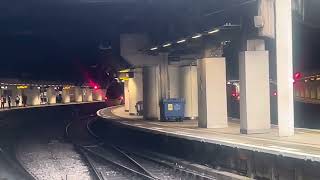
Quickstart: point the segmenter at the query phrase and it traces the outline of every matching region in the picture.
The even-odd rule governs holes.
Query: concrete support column
[[[202,128],[224,128],[228,126],[227,109],[226,84],[226,69],[225,58],[205,58],[198,61],[198,105],[199,119],[198,126]]]
[[[103,99],[103,90],[101,89],[95,89],[97,90],[93,90],[93,100],[96,101],[102,101]]]
[[[317,88],[315,83],[313,81],[310,86],[310,98],[312,99],[316,99],[317,97]]]
[[[75,87],[75,102],[82,102],[83,100],[83,93],[81,87]]]
[[[292,0],[275,0],[276,12],[275,10],[276,18],[276,44],[277,52],[276,50],[277,62],[277,72],[278,106],[278,118],[279,136],[290,136],[294,135],[294,115],[293,92],[293,78],[292,80],[293,73],[293,69],[292,38]]]
[[[83,97],[83,102],[89,102],[93,101],[92,89],[88,88],[84,88],[82,89]]]
[[[175,66],[171,65],[168,67],[169,81],[169,98],[181,98],[180,89],[182,88],[178,85],[180,85],[181,77],[180,69],[182,69],[178,66]]]
[[[183,66],[185,67],[181,67],[181,78],[179,82],[181,98],[185,98],[185,117],[190,119],[194,119],[198,117],[198,91],[197,72],[197,67],[195,66]]]
[[[21,99],[22,99],[21,95],[21,91],[19,88],[18,90],[16,86],[12,86],[8,88],[12,91],[11,94],[11,106],[17,106],[17,104],[15,102],[16,97],[19,96],[20,98],[20,104],[18,105],[21,105]]]
[[[86,88],[87,94],[87,100],[88,102],[92,102],[93,100],[93,90],[90,88]]]
[[[318,84],[316,87],[317,95],[317,99],[320,100],[320,86]]]
[[[134,71],[134,76],[133,78],[129,78],[129,82],[128,84],[130,96],[129,103],[129,114],[133,115],[137,115],[136,106],[137,102],[142,101],[143,101],[143,90],[142,73],[142,68],[136,68]]]
[[[269,130],[271,122],[270,119],[270,95],[269,72],[269,55],[268,51],[246,51],[240,53],[239,67],[240,87],[240,128],[241,133],[247,134],[254,133],[263,133]]]
[[[62,92],[62,102],[65,103],[70,103],[70,89],[63,89]]]
[[[124,101],[125,105],[125,112],[129,112],[129,102],[130,96],[129,89],[128,84],[129,86],[129,82],[130,81],[126,80],[124,82],[124,95],[125,103]]]
[[[160,86],[159,67],[157,66],[150,66],[148,67],[144,67],[143,70],[143,97],[144,115],[144,119],[153,119],[160,120]]]
[[[309,84],[306,84],[304,89],[305,93],[305,98],[310,98],[311,97],[310,88]]]
[[[33,88],[25,89],[24,92],[27,97],[27,105],[35,106],[36,105],[40,105],[40,90],[35,87],[31,87]]]
[[[48,103],[51,104],[55,104],[56,102],[56,89],[55,91],[54,87],[51,87],[47,88],[47,93]]]
[[[305,96],[305,88],[304,84],[301,84],[300,91],[300,97],[304,98]]]
[[[165,98],[169,98],[170,97],[169,90],[170,89],[168,68],[168,54],[166,53],[160,53],[159,55],[161,58],[159,66],[160,76],[160,89],[161,99]]]

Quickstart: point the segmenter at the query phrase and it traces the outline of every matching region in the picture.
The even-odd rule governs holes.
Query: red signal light
[[[294,74],[294,80],[298,80],[302,78],[302,73],[298,72]]]
[[[97,90],[98,88],[97,84],[96,86],[95,84],[94,89]]]

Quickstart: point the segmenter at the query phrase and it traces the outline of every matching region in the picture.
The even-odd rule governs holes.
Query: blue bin
[[[182,121],[184,117],[185,101],[184,99],[163,99],[161,105],[161,119],[167,121],[171,120]]]

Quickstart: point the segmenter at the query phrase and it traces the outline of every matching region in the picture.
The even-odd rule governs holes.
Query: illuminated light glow
[[[231,85],[231,82],[227,82],[228,85]]]
[[[277,92],[275,92],[277,91],[273,92],[273,96],[277,96]]]
[[[70,86],[65,86],[64,85],[63,90],[67,90],[71,88]]]
[[[219,29],[214,29],[216,30],[209,31],[208,34],[212,34],[216,33],[220,31]]]
[[[154,47],[149,50],[153,51],[159,49],[157,48],[159,47]]]
[[[168,44],[164,44],[163,47],[168,47],[172,45],[171,43],[166,43]]]
[[[296,80],[301,79],[302,75],[302,73],[298,72],[294,74],[294,79]]]
[[[186,40],[186,39],[183,39],[176,42],[179,44],[187,41]]]
[[[96,85],[95,84],[94,89],[98,89],[98,86]]]
[[[17,86],[17,89],[27,89],[29,87],[25,85],[20,85],[22,86]]]
[[[202,37],[202,35],[200,34],[193,36],[192,39],[196,39]]]

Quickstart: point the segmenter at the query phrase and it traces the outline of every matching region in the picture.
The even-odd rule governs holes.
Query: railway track
[[[8,171],[6,170],[7,177],[2,177],[1,172],[0,175],[0,179],[2,178],[6,179],[33,180],[37,180],[37,179],[28,169],[24,167],[23,162],[22,164],[20,160],[19,162],[19,158],[16,152],[15,153],[15,158],[13,157],[7,152],[1,148],[0,149],[0,159],[1,159],[0,163],[4,164],[8,169]],[[4,168],[3,166],[2,168]]]
[[[140,179],[157,180],[194,179],[202,179],[209,180],[215,179],[214,177],[190,170],[175,163],[155,157],[148,153],[143,153],[136,150],[123,148],[112,144],[104,143],[96,133],[91,129],[91,124],[96,120],[92,116],[82,122],[87,132],[94,140],[86,142],[70,139],[74,142],[82,142],[74,144],[76,148],[84,158],[91,170],[91,172],[95,179],[101,180],[110,179]],[[72,126],[72,121],[66,128],[66,133],[69,138],[70,136],[69,131]]]

